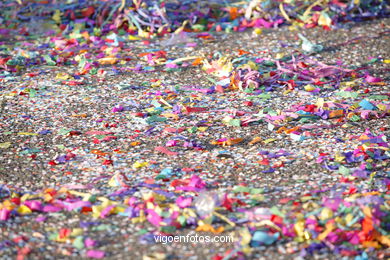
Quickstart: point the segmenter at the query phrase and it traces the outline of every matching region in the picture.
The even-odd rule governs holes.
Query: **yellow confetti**
[[[22,205],[17,209],[19,210],[17,210],[19,214],[24,215],[32,213],[31,209],[24,205]]]
[[[37,133],[23,132],[18,132],[18,135],[28,135],[32,136],[39,135]]]
[[[248,229],[246,228],[242,228],[239,232],[240,237],[241,239],[240,243],[242,244],[240,245],[248,245],[251,241],[252,236]]]
[[[138,35],[142,38],[149,38],[149,33],[141,29],[138,30]]]
[[[305,85],[304,89],[306,89],[304,90],[310,92],[315,90],[316,88],[312,85]]]
[[[311,4],[305,11],[302,16],[304,17],[308,17],[309,13],[311,12],[312,8],[318,5],[323,1],[321,0],[317,0],[317,1]]]
[[[271,77],[269,72],[263,74],[263,78],[270,78]]]
[[[113,208],[113,214],[116,214],[125,212],[126,208],[121,206],[116,206],[118,207]]]
[[[236,224],[228,219],[228,218],[221,214],[215,211],[214,210],[213,215],[223,220],[231,226],[234,227],[236,226]]]
[[[167,258],[165,253],[159,253],[155,252],[147,255],[143,255],[142,260],[165,260]]]
[[[141,210],[140,213],[139,217],[133,218],[132,217],[131,221],[133,224],[138,223],[146,222],[145,221],[146,219],[145,214],[143,210]]]
[[[10,210],[14,209],[14,205],[13,202],[12,204],[10,200],[6,200],[1,204],[0,205],[0,209],[4,208],[8,210]]]
[[[61,14],[60,10],[56,10],[53,16],[52,17],[53,20],[57,23],[61,23]]]
[[[147,162],[142,162],[136,161],[132,166],[133,169],[138,169],[144,167],[146,167],[150,164]]]
[[[270,227],[274,229],[279,231],[280,232],[282,231],[281,228],[271,221],[269,220],[262,220],[259,222],[257,222],[253,225],[256,227]]]
[[[340,85],[347,88],[352,87],[354,87],[356,85],[356,81],[348,81],[344,82],[341,82]]]
[[[284,53],[277,53],[276,55],[276,59],[281,59],[285,56]]]
[[[174,33],[177,34],[181,33],[184,29],[185,27],[189,22],[188,20],[185,20],[182,25],[182,26],[177,29],[176,29]]]
[[[322,241],[323,240],[327,237],[330,232],[332,232],[335,227],[335,224],[333,222],[329,222],[326,225],[326,227],[325,231],[320,234],[317,238]]]
[[[262,30],[259,28],[255,28],[254,31],[255,34],[258,35],[262,34]]]
[[[65,80],[69,80],[67,79],[74,78],[69,75],[70,74],[64,73],[59,73],[56,75],[56,79]]]
[[[140,40],[140,38],[132,35],[129,35],[128,38],[130,41],[135,41]]]
[[[373,217],[371,211],[369,207],[363,207],[363,212],[366,217],[372,218]]]
[[[335,160],[336,162],[340,162],[344,161],[345,158],[346,157],[337,152],[335,155]]]
[[[200,56],[187,56],[189,57],[178,58],[172,61],[169,62],[171,63],[177,63],[191,60],[195,60],[201,58]]]
[[[20,198],[23,203],[24,201],[33,199],[41,197],[40,196],[40,194],[26,194],[24,195]]]
[[[291,20],[285,11],[283,5],[283,3],[281,3],[279,4],[279,8],[281,12],[281,13],[286,20],[290,22]]]
[[[314,198],[311,196],[302,196],[301,199],[302,202],[304,202],[312,200]]]
[[[105,58],[98,59],[98,62],[103,65],[112,65],[117,63],[118,61],[118,59],[114,57],[103,57]]]
[[[176,114],[172,113],[163,113],[165,114],[160,114],[163,116],[167,118],[172,118],[170,119],[178,120],[179,118],[180,117]]]
[[[321,212],[320,217],[321,220],[325,220],[329,219],[333,217],[333,211],[330,209],[326,207],[324,208],[323,208]]]
[[[104,208],[100,205],[95,206],[97,205],[93,206],[92,207],[92,215],[94,218],[98,218],[100,215],[100,213],[103,209]]]
[[[167,107],[172,108],[172,106],[165,100],[161,98],[160,97],[160,102],[161,102],[167,106]]]
[[[120,7],[119,8],[119,12],[121,12],[125,6],[126,4],[126,0],[122,0],[121,3]]]
[[[82,235],[84,231],[83,230],[82,228],[74,228],[71,233],[70,235],[73,236],[77,236]]]
[[[118,180],[119,177],[120,179],[120,173],[117,173],[109,180],[108,185],[111,187],[117,187],[121,186],[121,184]]]
[[[347,224],[351,223],[354,218],[353,214],[350,214],[350,213],[346,215],[345,218],[345,223]]]
[[[264,140],[264,143],[267,144],[275,141],[278,139],[271,138],[269,139]]]
[[[233,65],[230,58],[228,57],[222,57],[217,60],[212,61],[211,64],[205,59],[203,61],[203,65],[202,69],[206,71],[207,73],[212,74],[216,76],[221,77],[225,76],[228,77],[233,69]]]
[[[160,87],[162,82],[160,81],[162,80],[159,80],[151,84],[151,87]]]
[[[304,221],[298,221],[298,222],[294,224],[294,229],[298,237],[303,237],[304,235],[304,225],[305,225]]]
[[[259,67],[256,63],[252,61],[248,61],[247,65],[253,70],[258,70],[259,68]]]
[[[376,105],[378,109],[382,111],[386,111],[387,107],[385,104],[378,104]]]
[[[79,32],[76,34],[77,36],[77,38],[82,38],[83,37],[81,33],[78,31],[82,31],[85,27],[85,24],[83,23],[75,23],[74,25],[74,29],[72,30]],[[76,38],[76,37],[70,37],[72,38]]]
[[[321,14],[318,20],[318,25],[323,26],[330,26],[332,21],[331,19],[326,13],[322,12],[321,13]]]
[[[10,147],[11,146],[11,142],[3,142],[5,143],[0,143],[0,148],[1,148],[5,149]]]
[[[316,104],[317,107],[322,108],[324,105],[324,99],[322,98],[318,98]]]

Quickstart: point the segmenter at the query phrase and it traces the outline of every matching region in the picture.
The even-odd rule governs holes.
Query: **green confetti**
[[[250,190],[250,188],[243,186],[235,186],[235,188],[233,190],[234,193],[247,192],[251,191]]]
[[[159,117],[159,116],[154,115],[146,119],[146,121],[148,124],[156,122],[163,122],[167,121],[167,118],[163,117]]]
[[[280,216],[280,217],[284,218],[285,215],[275,206],[273,206],[270,210],[270,212],[274,215]]]
[[[228,124],[228,125],[233,126],[240,127],[241,125],[241,120],[239,119],[233,119],[229,121]]]
[[[350,169],[348,169],[348,168],[344,166],[340,166],[339,169],[339,173],[340,173],[346,176],[350,175]]]
[[[389,96],[385,95],[373,95],[369,97],[367,97],[367,99],[376,100],[385,100],[389,99]]]
[[[337,91],[336,95],[341,97],[348,98],[356,98],[360,95],[356,92],[342,91],[338,92]]]
[[[78,249],[83,249],[84,247],[84,243],[83,238],[82,236],[78,236],[74,239],[73,244],[73,246]]]
[[[163,226],[159,229],[163,232],[166,233],[172,233],[176,231],[176,227],[172,226]]]

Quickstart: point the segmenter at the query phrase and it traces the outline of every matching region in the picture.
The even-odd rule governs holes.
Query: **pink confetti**
[[[46,221],[47,217],[45,216],[37,216],[39,217],[35,218],[35,221],[38,222],[42,222]]]
[[[116,206],[112,205],[107,207],[101,211],[100,217],[104,218],[108,216],[113,208]]]
[[[28,207],[33,211],[41,211],[42,209],[42,204],[41,202],[36,200],[31,200],[33,201],[26,201],[24,204]]]
[[[94,246],[96,245],[96,241],[88,237],[89,238],[86,238],[84,242],[85,246],[85,247],[89,248]]]
[[[77,201],[77,202],[65,204],[65,208],[69,211],[70,211],[84,207],[89,207],[91,206],[91,202],[87,201]]]
[[[192,201],[192,198],[191,197],[187,197],[181,196],[176,199],[176,204],[181,208],[185,208],[191,205]]]
[[[10,216],[10,211],[4,208],[2,209],[0,209],[0,220],[4,221],[8,219]]]
[[[381,82],[382,80],[381,78],[377,77],[370,76],[368,73],[365,78],[366,82],[372,83]]]
[[[172,147],[177,145],[177,141],[175,140],[169,140],[166,144],[167,147]]]
[[[105,252],[104,251],[96,250],[88,250],[86,256],[87,254],[87,257],[99,259],[103,258],[105,256]]]
[[[154,210],[150,209],[149,209],[145,211],[149,214],[148,215],[147,218],[149,222],[155,226],[160,226],[160,224],[162,221],[161,215],[160,217]]]
[[[106,135],[113,134],[113,132],[105,131],[89,131],[84,134],[91,135]]]
[[[206,112],[208,109],[207,108],[199,107],[186,107],[187,114],[188,113],[194,112],[197,113]]]
[[[52,213],[61,211],[61,208],[59,207],[57,207],[53,205],[45,205],[42,211],[45,212],[50,212]]]
[[[164,147],[160,146],[159,146],[155,148],[155,151],[157,151],[165,154],[171,156],[176,156],[179,154],[176,152],[171,151]]]

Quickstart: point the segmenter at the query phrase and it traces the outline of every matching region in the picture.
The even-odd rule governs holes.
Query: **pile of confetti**
[[[332,63],[322,61],[321,54],[337,47],[308,38],[305,29],[336,30],[348,23],[389,16],[386,1],[206,1],[8,1],[1,2],[0,27],[0,220],[0,252],[23,259],[43,254],[33,246],[36,241],[68,245],[59,254],[63,256],[101,258],[115,256],[88,233],[95,231],[113,232],[109,227],[93,222],[110,219],[142,228],[136,236],[142,243],[153,244],[155,235],[170,236],[191,230],[214,234],[233,234],[236,241],[222,253],[214,253],[213,259],[252,259],[262,247],[276,247],[279,254],[294,254],[300,259],[323,253],[358,259],[385,258],[390,242],[389,149],[389,77],[377,76],[374,67],[389,65],[389,57],[370,57],[365,65],[353,66],[340,59]],[[280,49],[248,47],[224,50],[206,49],[210,45],[223,40],[232,32],[245,33],[253,43],[284,25],[295,34],[296,45],[280,40]],[[37,228],[61,217],[78,218],[79,227]],[[274,176],[294,180],[299,184],[270,187],[265,179]],[[31,237],[14,232],[20,220],[33,223]],[[385,29],[374,36],[355,37],[341,45],[389,36],[389,30]],[[281,175],[302,170],[307,178]],[[165,255],[143,259],[164,259]],[[181,77],[190,79],[182,85]],[[313,168],[301,170],[302,164]]]

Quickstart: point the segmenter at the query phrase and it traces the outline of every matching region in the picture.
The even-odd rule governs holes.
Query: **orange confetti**
[[[286,135],[287,134],[290,134],[291,133],[299,130],[301,128],[297,127],[296,127],[289,129],[285,130]]]
[[[240,56],[245,54],[249,54],[250,52],[239,49],[238,51],[238,55],[240,55]]]
[[[197,66],[202,64],[202,60],[204,60],[202,58],[198,58],[194,60],[192,64],[193,66]]]
[[[216,229],[210,225],[208,224],[203,224],[205,225],[201,225],[196,228],[196,231],[210,232],[215,233],[220,233],[224,231],[224,228],[221,226]]]
[[[235,20],[238,16],[238,11],[237,7],[231,7],[229,10],[229,12],[231,20]]]
[[[108,154],[99,150],[92,150],[91,153],[102,156],[104,156]]]
[[[362,229],[364,233],[364,234],[368,234],[372,232],[374,230],[372,218],[368,217],[365,217],[362,222]]]
[[[138,54],[139,57],[143,57],[148,55],[150,53],[142,53]]]
[[[329,115],[329,118],[335,118],[343,116],[344,112],[343,110],[332,110]]]
[[[255,137],[252,139],[253,140],[249,142],[249,145],[253,145],[262,141],[263,140],[259,137]]]
[[[383,236],[383,235],[379,237],[378,238],[377,240],[382,244],[388,246],[386,247],[390,247],[390,238],[386,236]]]
[[[368,248],[377,248],[375,249],[381,248],[380,244],[376,241],[364,241],[363,243],[362,241],[362,246]]]
[[[86,118],[87,116],[87,114],[74,114],[76,115],[71,115],[71,117],[79,117]]]

